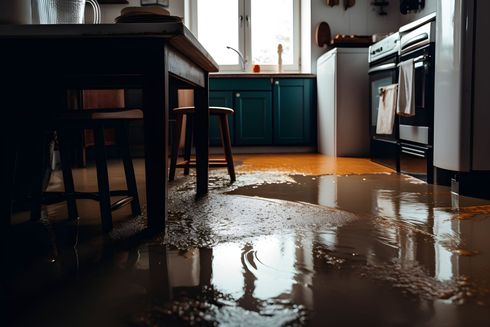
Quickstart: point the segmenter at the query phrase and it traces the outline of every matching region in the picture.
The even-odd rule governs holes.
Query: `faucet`
[[[245,65],[247,61],[244,57],[240,51],[232,47],[228,46],[226,46],[226,48],[235,51],[237,53],[240,59],[240,64],[242,71],[245,71]]]

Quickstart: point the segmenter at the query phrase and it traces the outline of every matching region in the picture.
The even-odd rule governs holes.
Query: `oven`
[[[431,17],[422,24],[409,30],[400,29],[400,64],[411,59],[414,63],[415,115],[410,117],[400,116],[398,120],[399,125],[398,130],[399,136],[400,152],[399,156],[400,162],[400,172],[405,173],[427,181],[429,183],[433,183],[433,137],[434,115],[434,74],[435,42],[435,17]]]
[[[369,60],[369,85],[370,137],[370,152],[371,160],[378,163],[393,169],[399,172],[399,158],[398,129],[399,125],[398,120],[396,116],[392,134],[377,134],[376,131],[378,115],[378,109],[380,98],[380,88],[393,84],[398,83],[398,51],[399,37],[397,32],[370,47]]]

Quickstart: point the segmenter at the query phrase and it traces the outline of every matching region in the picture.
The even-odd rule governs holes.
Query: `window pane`
[[[251,31],[252,45],[251,49],[252,53],[252,63],[257,64],[277,64],[278,60],[278,55],[277,50],[278,44],[282,44],[283,48],[282,60],[284,65],[293,64],[293,26],[294,22],[293,3],[294,0],[251,0]]]
[[[228,46],[238,49],[239,45],[239,11],[238,0],[197,0],[198,24],[198,39],[215,60],[221,65],[226,65],[239,64],[239,60],[236,53],[225,48]]]

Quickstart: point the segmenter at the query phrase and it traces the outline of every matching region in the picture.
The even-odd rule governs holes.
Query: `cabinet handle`
[[[275,85],[279,85],[279,81],[275,81]]]
[[[240,93],[236,93],[236,96],[237,98],[240,97]]]

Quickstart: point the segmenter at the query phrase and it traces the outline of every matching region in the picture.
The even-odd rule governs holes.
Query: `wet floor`
[[[234,326],[324,326],[328,325],[407,326],[489,326],[490,319],[490,201],[453,196],[447,188],[428,185],[414,178],[392,174],[310,176],[251,171],[239,176],[237,182],[230,186],[226,174],[214,173],[211,177],[211,193],[205,198],[195,201],[193,178],[183,178],[171,185],[167,234],[150,239],[144,234],[145,219],[141,217],[120,222],[111,234],[103,237],[86,226],[62,221],[19,225],[14,228],[9,244],[11,248],[2,266],[3,313],[14,326],[177,326],[185,325]]]

